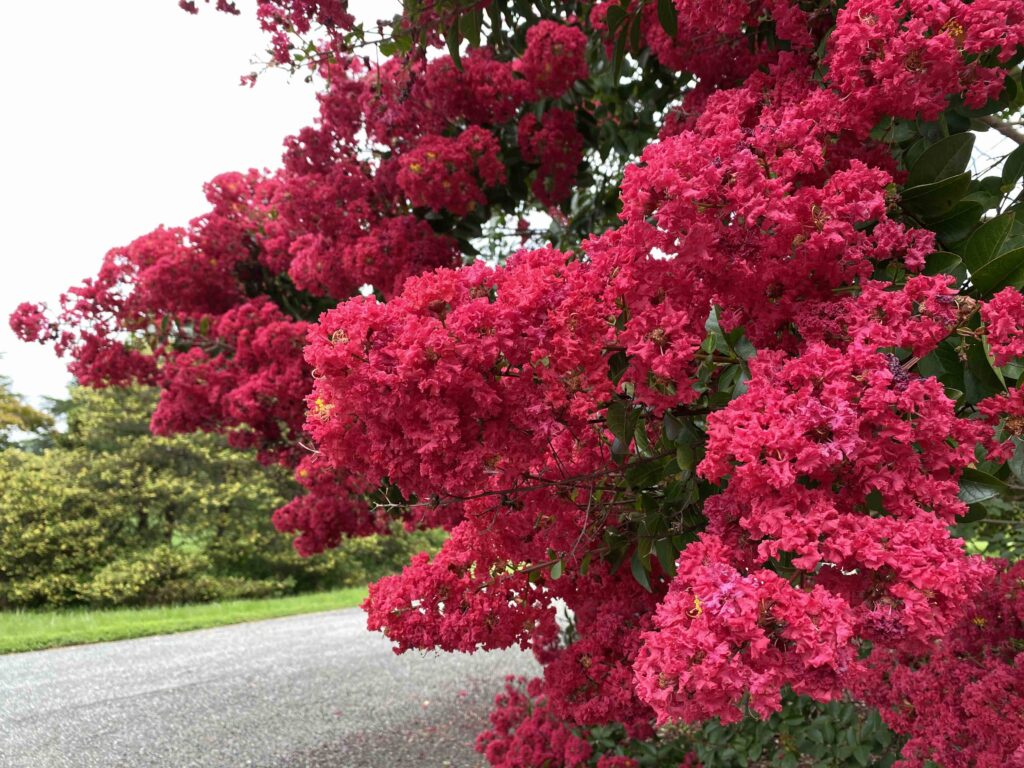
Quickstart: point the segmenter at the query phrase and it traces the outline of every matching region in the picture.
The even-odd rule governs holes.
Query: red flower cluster
[[[409,198],[414,206],[431,208],[436,211],[446,210],[458,216],[464,216],[478,206],[487,205],[484,189],[501,185],[506,181],[505,168],[499,157],[500,147],[494,136],[483,128],[474,125],[454,138],[439,136],[426,136],[410,151],[401,156],[397,183]]]
[[[997,366],[1002,366],[1014,359],[1024,356],[1024,294],[1012,288],[1005,288],[982,306],[981,313],[985,323],[985,330]]]
[[[152,420],[152,429],[157,435],[199,430],[226,430],[231,444],[242,448],[256,447],[267,451],[288,442],[300,433],[301,421],[297,421],[309,371],[295,353],[301,349],[307,329],[306,323],[291,321],[270,300],[258,299],[232,309],[220,317],[213,329],[214,341],[209,349],[198,345],[168,360],[160,374],[161,398]]]
[[[370,489],[353,486],[350,478],[339,475],[313,455],[302,458],[295,471],[295,480],[308,491],[307,495],[296,497],[273,513],[273,522],[278,531],[298,533],[294,543],[296,550],[304,556],[318,553],[338,545],[344,536],[386,532],[386,521],[372,516],[361,494]]]
[[[893,655],[878,660],[872,675],[864,681],[865,697],[880,708],[891,727],[910,736],[899,765],[918,768],[930,763],[957,768],[996,768],[1024,765],[1024,636],[1024,561],[1010,566],[1004,562],[973,599],[963,604],[961,621],[944,641],[937,644],[925,663]]]
[[[924,256],[933,250],[933,236],[927,231],[908,228],[888,217],[891,158],[885,162],[874,146],[860,144],[845,131],[845,115],[838,96],[814,83],[811,71],[792,57],[784,57],[769,74],[757,72],[741,87],[715,92],[693,126],[646,148],[641,163],[628,169],[622,186],[623,216],[627,221],[654,221],[661,238],[660,249],[675,259],[677,271],[696,274],[722,310],[727,327],[744,326],[755,344],[772,343],[780,329],[791,321],[801,302],[832,299],[834,288],[869,278],[877,262],[895,258],[914,271],[923,267]]]
[[[44,341],[50,339],[53,331],[45,314],[46,306],[42,304],[21,302],[12,314],[10,320],[10,326],[15,334],[22,340],[30,342]]]
[[[588,743],[574,734],[564,722],[551,714],[549,701],[543,694],[539,680],[514,680],[509,678],[505,692],[497,697],[496,706],[490,717],[492,727],[478,736],[477,748],[494,768],[532,768],[539,765],[548,765],[554,768],[581,768],[591,756],[592,750]]]
[[[635,665],[639,696],[654,708],[660,723],[674,718],[692,722],[718,717],[724,723],[739,721],[744,713],[742,703],[763,717],[779,709],[783,685],[820,700],[829,700],[842,694],[843,684],[855,666],[856,654],[849,643],[856,633],[850,605],[821,586],[801,590],[771,570],[746,568],[741,572],[728,563],[735,549],[715,536],[706,536],[686,549],[676,566],[680,572],[655,615],[656,631],[643,635],[643,647]]]
[[[514,70],[522,75],[533,91],[536,98],[557,99],[578,80],[583,80],[589,77],[585,54],[588,39],[580,29],[549,20],[543,20],[530,27],[526,35],[526,50],[514,63]]]
[[[882,115],[935,120],[946,107],[949,96],[961,96],[967,106],[976,108],[999,96],[1004,86],[1005,70],[997,64],[983,66],[979,55],[994,52],[998,63],[1011,58],[1024,40],[1024,10],[1015,0],[985,0],[973,3],[921,0],[857,0],[846,5],[837,16],[835,31],[830,35],[826,61],[830,81],[852,104],[845,110],[867,131]]]

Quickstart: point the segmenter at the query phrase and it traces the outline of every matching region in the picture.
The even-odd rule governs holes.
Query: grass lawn
[[[8,611],[0,612],[0,654],[171,633],[258,620],[358,606],[366,596],[367,590],[362,587],[278,598],[239,600],[177,606],[99,610],[81,609]]]

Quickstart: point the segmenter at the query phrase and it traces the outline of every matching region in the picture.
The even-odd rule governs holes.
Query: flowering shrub
[[[281,171],[220,176],[207,188],[212,210],[182,229],[160,230],[109,255],[98,278],[68,292],[55,319],[25,304],[11,322],[26,340],[51,340],[84,382],[157,381],[163,390],[155,430],[213,429],[292,467],[307,492],[274,515],[307,555],[387,526],[389,519],[452,530],[444,547],[370,589],[369,625],[386,633],[399,649],[531,648],[545,668],[541,678],[505,691],[478,747],[494,766],[623,766],[772,763],[1011,765],[1021,762],[1020,625],[1015,613],[1017,566],[979,556],[983,544],[1016,555],[1020,545],[957,536],[988,515],[997,503],[1016,517],[1024,484],[1023,251],[1017,215],[1024,149],[1007,157],[997,176],[969,170],[976,127],[1019,136],[1001,117],[1023,108],[1024,4],[1019,0],[705,3],[688,0],[542,4],[540,18],[522,3],[407,3],[380,45],[381,64],[352,54],[368,37],[338,3],[260,3],[275,58],[324,78],[320,120],[288,140]],[[301,40],[314,21],[323,26],[321,44]],[[572,616],[568,630],[554,621],[559,602]]]

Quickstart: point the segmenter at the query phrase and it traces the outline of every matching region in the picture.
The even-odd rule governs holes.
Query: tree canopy
[[[1020,218],[1024,146],[984,164],[974,150],[977,133],[995,131],[1021,144],[1023,0],[727,0],[409,1],[394,20],[360,24],[341,0],[260,0],[256,7],[275,61],[322,81],[319,120],[286,139],[281,169],[222,174],[206,186],[210,208],[184,226],[159,229],[109,253],[97,277],[68,291],[56,312],[26,302],[11,319],[23,339],[53,343],[80,381],[93,387],[141,381],[161,390],[151,428],[161,436],[203,430],[293,468],[303,491],[273,514],[306,555],[400,522],[450,528],[445,546],[371,588],[367,617],[400,649],[531,648],[545,667],[542,678],[508,686],[477,745],[495,767],[798,764],[1004,766],[1024,760],[1024,566],[1008,526],[1019,525],[1024,476],[1024,226]],[[568,631],[554,621],[560,602],[573,616]]]

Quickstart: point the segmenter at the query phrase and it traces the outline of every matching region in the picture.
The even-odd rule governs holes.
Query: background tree
[[[293,482],[282,468],[261,466],[251,453],[229,449],[220,435],[206,434],[154,437],[147,429],[158,393],[146,388],[95,390],[75,386],[64,409],[68,429],[53,436],[56,444],[37,454],[10,447],[0,457],[0,606],[152,604],[269,595],[364,584],[394,569],[413,552],[437,547],[440,534],[393,535],[382,545],[375,537],[313,559],[301,559],[271,525],[270,512],[296,492]]]
[[[0,376],[0,450],[10,446],[12,435],[19,433],[37,434],[52,426],[53,422],[50,416],[37,410],[23,402],[17,395],[11,392],[11,382],[8,377]]]

